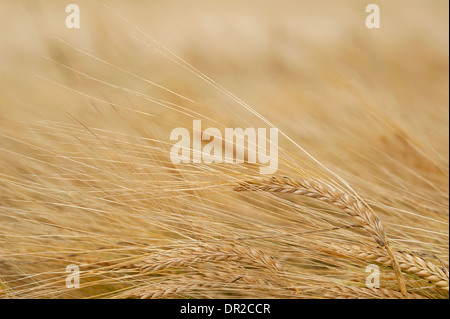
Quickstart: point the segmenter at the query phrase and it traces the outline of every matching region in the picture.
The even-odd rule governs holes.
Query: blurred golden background
[[[365,1],[357,0],[335,1],[208,1],[204,0],[136,1],[73,1],[80,7],[81,29],[69,29],[65,27],[67,1],[0,1],[0,237],[0,284],[18,289],[14,297],[58,297],[63,288],[40,290],[39,286],[59,276],[66,263],[79,257],[66,258],[68,254],[85,253],[79,261],[92,266],[119,258],[100,249],[112,244],[128,257],[140,253],[143,246],[184,245],[183,240],[240,237],[267,233],[310,231],[342,224],[341,218],[318,206],[309,206],[290,197],[278,207],[273,197],[259,201],[234,194],[229,184],[243,175],[239,169],[174,167],[168,161],[171,129],[192,126],[192,120],[202,118],[203,127],[269,127],[265,121],[248,110],[243,101],[293,140],[280,137],[280,174],[335,178],[291,142],[295,141],[326,167],[345,179],[378,212],[396,248],[431,252],[448,263],[448,211],[449,113],[448,98],[449,2],[444,0]],[[342,264],[326,257],[315,258],[304,238],[297,243],[258,240],[251,244],[268,251],[287,264],[290,281],[311,287],[326,287],[320,269],[332,279],[358,280],[364,276],[363,268],[334,269]],[[381,8],[381,29],[367,29],[365,6],[374,2]],[[365,236],[347,229],[335,231],[339,239],[367,244]],[[70,297],[95,296],[127,285],[121,285],[68,293]],[[203,182],[227,175],[227,188],[217,191]],[[191,200],[186,202],[174,195],[174,187]],[[425,296],[443,297],[429,291]],[[295,258],[287,252],[296,249]],[[318,276],[313,281],[309,271]],[[319,291],[309,296],[321,296]]]

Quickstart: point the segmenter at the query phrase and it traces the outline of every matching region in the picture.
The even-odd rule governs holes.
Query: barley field
[[[66,1],[26,1],[0,0],[0,259],[0,298],[185,298],[382,299],[449,299],[449,35],[448,0],[313,1],[233,1],[180,0],[170,1],[72,1],[79,6],[80,28],[67,28]],[[170,132],[182,127],[193,137],[211,127],[222,133],[228,128],[278,128],[278,141],[264,140],[264,145],[277,146],[277,170],[262,175],[263,162],[252,162],[250,152],[256,146],[248,138],[243,162],[195,161],[195,150],[188,154],[188,162],[174,162],[170,154],[175,143]],[[380,9],[380,28],[366,28],[366,5],[376,3]],[[230,146],[225,139],[217,139],[221,153]],[[238,147],[231,142],[231,158],[238,155]],[[202,148],[211,140],[203,139],[197,146]],[[192,128],[200,119],[201,130]]]

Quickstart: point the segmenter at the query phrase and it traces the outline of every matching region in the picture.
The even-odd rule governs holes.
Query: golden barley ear
[[[114,299],[125,298],[155,299],[160,298],[176,297],[187,294],[205,291],[211,289],[217,291],[227,287],[240,286],[245,285],[245,287],[255,287],[266,290],[272,295],[277,295],[273,290],[277,288],[271,283],[258,277],[247,275],[237,275],[233,272],[211,271],[195,275],[185,275],[179,278],[148,284],[127,290],[114,296]]]
[[[142,260],[127,266],[132,268],[136,268],[145,273],[153,273],[162,271],[171,268],[184,267],[199,263],[206,262],[234,261],[244,263],[257,265],[260,267],[264,267],[280,274],[284,273],[283,266],[271,256],[261,250],[252,247],[227,243],[197,243],[199,244],[189,246],[182,249],[173,249],[154,255],[149,256]]]
[[[427,260],[416,254],[403,251],[394,251],[400,267],[402,271],[413,274],[433,284],[438,288],[448,292],[449,290],[449,273],[447,268]],[[317,250],[336,255],[359,259],[360,260],[374,262],[385,266],[392,267],[392,262],[390,258],[383,249],[376,247],[343,244],[327,243],[319,248]]]
[[[274,177],[270,178],[244,181],[234,188],[235,191],[260,191],[265,192],[288,193],[304,196],[315,199],[341,209],[349,215],[355,218],[361,225],[374,239],[380,246],[384,247],[391,260],[397,279],[400,290],[404,298],[408,298],[405,281],[396,257],[390,246],[385,228],[376,214],[370,208],[355,197],[323,183],[319,181],[315,181],[307,179],[292,179],[288,177]]]

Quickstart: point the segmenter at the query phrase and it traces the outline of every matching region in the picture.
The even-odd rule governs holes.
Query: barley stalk
[[[385,228],[376,214],[366,205],[356,198],[337,189],[315,181],[304,179],[293,180],[287,177],[279,178],[273,177],[269,179],[263,179],[241,182],[239,186],[234,188],[235,191],[259,191],[270,192],[291,193],[308,197],[327,203],[342,210],[357,220],[361,225],[375,240],[379,245],[383,246],[390,257],[396,275],[400,290],[405,299],[407,296],[407,292],[405,282],[399,265],[395,255],[389,244]]]

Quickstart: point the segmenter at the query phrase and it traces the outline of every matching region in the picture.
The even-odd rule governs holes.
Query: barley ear
[[[391,259],[401,293],[406,300],[408,298],[406,286],[401,269],[395,256],[389,244],[385,228],[376,214],[365,204],[355,197],[318,181],[303,179],[298,179],[294,180],[288,177],[278,178],[280,177],[273,177],[269,179],[260,179],[242,182],[233,190],[237,191],[256,191],[269,192],[290,193],[308,197],[324,202],[340,209],[356,219],[361,225],[375,240],[379,245],[384,247]]]

